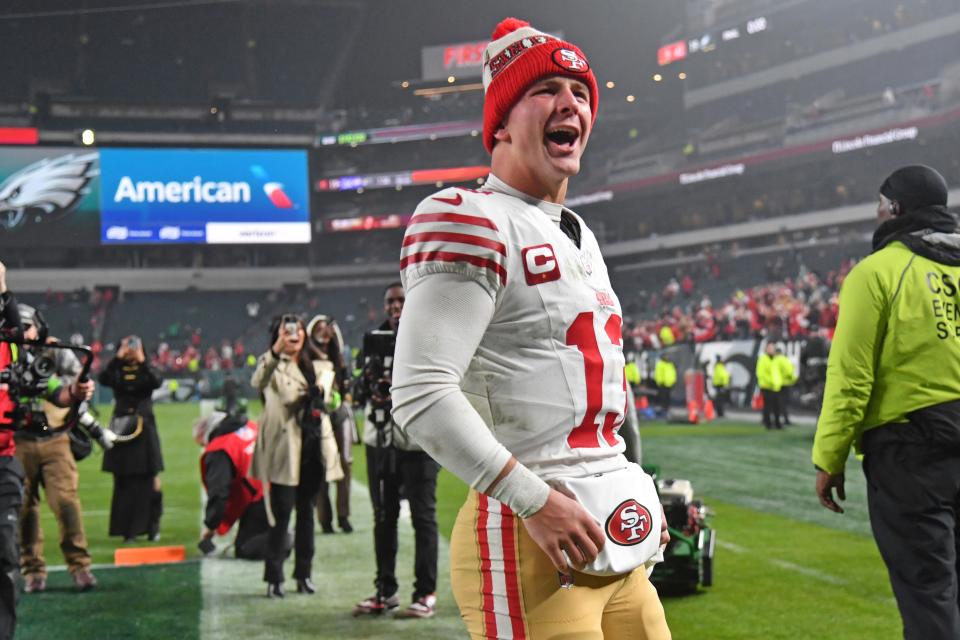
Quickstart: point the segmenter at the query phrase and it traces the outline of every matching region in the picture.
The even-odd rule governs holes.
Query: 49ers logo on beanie
[[[553,51],[552,57],[555,63],[562,68],[568,71],[576,73],[587,73],[590,69],[588,62],[575,51],[564,48],[559,48]]]
[[[607,519],[605,529],[607,536],[616,544],[622,546],[632,546],[643,542],[649,535],[653,529],[653,519],[649,510],[634,499],[631,498],[622,502]]]
[[[531,84],[543,78],[560,75],[574,78],[586,84],[589,90],[592,118],[596,119],[599,97],[596,79],[584,54],[577,46],[549,35],[531,27],[529,23],[515,18],[507,18],[497,26],[484,53],[483,82],[485,93],[483,143],[488,152],[492,152],[494,141],[494,133],[505,119],[510,110]]]

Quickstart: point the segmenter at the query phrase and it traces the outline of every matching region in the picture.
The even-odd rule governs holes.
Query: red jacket
[[[15,452],[15,443],[13,435],[13,411],[16,405],[6,390],[0,390],[0,456],[13,456]],[[10,343],[0,341],[0,372],[9,367],[13,360]]]
[[[233,432],[216,438],[208,443],[200,460],[201,468],[201,478],[205,477],[205,461],[208,454],[217,451],[222,451],[228,455],[236,471],[231,486],[223,519],[215,531],[220,535],[226,534],[234,523],[243,515],[249,506],[263,498],[262,482],[248,477],[257,435],[258,427],[254,421],[248,421],[247,425]]]

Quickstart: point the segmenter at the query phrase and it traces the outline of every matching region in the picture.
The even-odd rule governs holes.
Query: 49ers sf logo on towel
[[[605,529],[608,537],[615,543],[622,546],[632,546],[640,543],[646,539],[652,530],[654,525],[650,511],[635,500],[631,498],[620,503],[606,521]]]

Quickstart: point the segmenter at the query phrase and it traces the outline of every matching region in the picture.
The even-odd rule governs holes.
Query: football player
[[[609,514],[585,508],[590,501],[572,487],[590,484],[600,492],[633,491],[623,475],[630,468],[618,432],[626,407],[620,309],[595,237],[578,215],[563,206],[569,178],[577,173],[597,112],[598,86],[587,59],[580,49],[511,17],[497,26],[484,55],[484,145],[492,155],[491,173],[482,190],[446,189],[421,202],[402,241],[401,268],[407,299],[397,342],[393,392],[395,418],[434,458],[473,487],[459,514],[451,541],[452,589],[473,638],[670,638],[663,610],[640,557],[627,569],[598,567],[604,556],[632,553],[634,543],[650,541],[655,549],[669,539],[658,503],[617,498]],[[653,489],[638,467],[633,471]]]

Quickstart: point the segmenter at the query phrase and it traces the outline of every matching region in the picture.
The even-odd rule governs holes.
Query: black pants
[[[236,557],[249,560],[264,560],[266,556],[269,527],[264,502],[261,500],[249,506],[240,519],[234,545]]]
[[[305,432],[301,451],[300,484],[293,486],[270,483],[271,508],[276,524],[270,528],[267,541],[267,555],[265,561],[264,581],[271,583],[284,582],[283,563],[288,552],[287,538],[291,513],[296,509],[296,520],[294,542],[295,557],[294,578],[298,579],[311,578],[312,562],[315,550],[314,539],[314,506],[325,471],[320,452],[319,437]]]
[[[791,387],[787,386],[783,386],[779,392],[778,391],[779,406],[781,416],[783,424],[790,424],[790,419],[788,413],[788,408],[790,392]]]
[[[763,400],[762,420],[765,427],[769,429],[773,428],[782,429],[782,417],[780,405],[780,397],[779,392],[768,389],[761,389]]]
[[[395,572],[398,543],[397,525],[400,509],[401,489],[410,506],[415,538],[415,553],[414,568],[415,578],[413,599],[436,592],[438,547],[438,530],[436,516],[436,487],[439,465],[424,452],[412,452],[366,446],[368,480],[375,519],[374,533],[377,570],[375,585],[380,595],[388,598],[399,590]],[[394,456],[392,466],[390,456]]]
[[[19,597],[20,575],[18,543],[17,539],[18,517],[21,510],[24,472],[21,463],[12,456],[0,456],[0,640],[8,640],[13,638],[16,624],[16,607]]]
[[[670,404],[671,400],[672,388],[664,386],[662,387],[658,387],[657,394],[657,402],[661,410],[665,416],[669,413]]]
[[[726,405],[729,401],[730,390],[726,387],[715,388],[715,394],[714,398],[715,410],[718,417],[723,417],[725,412]]]
[[[886,565],[901,615],[906,640],[954,640],[960,637],[960,589],[957,584],[960,573],[960,533],[958,529],[958,511],[960,507],[960,449],[931,444],[889,441],[888,434],[880,434],[890,426],[867,432],[865,440],[864,472],[867,480],[867,495],[871,524],[878,547]]]

